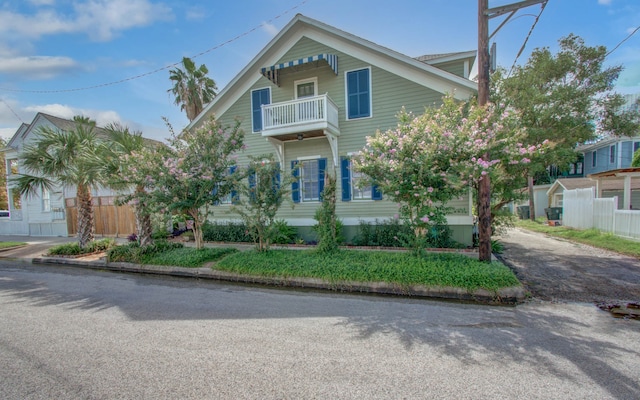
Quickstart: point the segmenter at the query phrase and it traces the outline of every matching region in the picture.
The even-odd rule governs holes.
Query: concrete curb
[[[525,299],[525,289],[521,286],[507,287],[494,292],[483,289],[478,289],[471,291],[462,288],[450,287],[434,287],[418,285],[404,286],[382,282],[356,282],[342,281],[332,282],[314,278],[285,278],[254,276],[244,275],[204,268],[188,268],[169,266],[147,265],[119,262],[113,262],[109,263],[104,260],[95,261],[50,257],[32,258],[32,263],[43,264],[52,264],[121,272],[136,273],[205,279],[280,287],[299,288],[344,292],[363,293],[414,297],[461,301],[500,305],[522,303]]]

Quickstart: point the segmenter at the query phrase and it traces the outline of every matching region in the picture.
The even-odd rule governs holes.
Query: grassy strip
[[[18,246],[26,245],[28,243],[22,242],[16,242],[9,241],[5,242],[0,242],[0,249],[4,249],[13,247]]]
[[[140,263],[145,264],[157,265],[174,266],[190,268],[196,268],[201,266],[207,262],[220,260],[224,256],[237,252],[239,250],[228,248],[207,248],[199,249],[184,247],[169,250],[164,252],[145,255],[140,258]]]
[[[375,251],[359,251],[343,250],[327,255],[311,250],[273,250],[265,253],[247,251],[229,255],[215,265],[214,269],[250,275],[289,278],[295,277],[318,278],[331,282],[349,281],[362,282],[383,282],[394,283],[406,286],[413,285],[458,287],[473,290],[480,288],[495,290],[505,287],[520,285],[513,273],[506,266],[496,262],[486,264],[460,254],[430,254],[424,257],[417,257],[409,253],[403,253]]]
[[[551,236],[562,238],[573,241],[612,251],[631,256],[640,258],[640,242],[625,239],[610,233],[602,233],[596,229],[580,230],[562,226],[551,226],[539,220],[534,221],[526,220],[518,220],[516,226],[526,229],[547,234]]]

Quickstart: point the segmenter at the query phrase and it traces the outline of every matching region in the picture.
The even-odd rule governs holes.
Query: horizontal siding
[[[449,62],[437,64],[433,64],[433,66],[445,71],[456,75],[464,78],[465,67],[464,69],[464,61],[453,61]]]
[[[318,62],[316,67],[304,65],[280,74],[280,86],[275,85],[263,76],[250,89],[271,88],[272,103],[287,101],[294,98],[294,81],[317,77],[319,95],[327,93],[339,109],[340,136],[338,142],[338,157],[361,150],[366,142],[366,137],[374,135],[377,130],[383,131],[395,128],[397,124],[397,114],[403,108],[416,114],[421,114],[427,106],[440,105],[443,94],[416,84],[402,77],[368,64],[360,60],[305,37],[299,40],[277,63],[284,62],[308,56],[324,53],[337,54],[339,70],[337,77],[326,63]],[[345,72],[363,68],[371,68],[372,90],[372,117],[353,120],[346,120],[345,95]],[[273,147],[259,134],[252,134],[250,90],[239,98],[219,119],[223,125],[230,125],[236,117],[242,121],[241,127],[245,133],[246,150],[239,154],[238,162],[242,165],[248,163],[248,156],[274,152]],[[343,202],[339,200],[337,206],[337,212],[340,218],[350,220],[378,218],[382,219],[391,218],[399,212],[397,204],[386,200],[380,201],[361,201]],[[318,155],[327,158],[330,172],[338,178],[337,193],[341,193],[341,182],[338,170],[334,170],[330,147],[326,137],[285,143],[285,167],[289,170],[291,160],[298,157]],[[288,219],[312,219],[315,211],[320,203],[301,203],[292,208],[284,205],[277,217]],[[468,195],[449,203],[456,211],[455,215],[470,215]],[[214,218],[236,220],[237,216],[229,213],[230,206],[219,206],[214,208]]]

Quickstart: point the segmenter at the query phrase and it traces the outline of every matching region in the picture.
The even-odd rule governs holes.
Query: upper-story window
[[[616,147],[617,146],[613,145],[611,147],[610,145],[609,153],[610,159],[610,163],[615,163],[616,151]]]
[[[597,163],[597,153],[598,152],[594,151],[592,153],[592,167],[596,167]]]
[[[298,80],[294,82],[295,90],[294,94],[296,99],[316,96],[317,92],[317,78],[311,78],[302,80]]]
[[[264,88],[251,91],[252,122],[252,132],[260,132],[262,129],[262,111],[261,106],[265,104],[271,104],[271,93],[270,88]]]
[[[370,68],[363,69],[346,72],[346,92],[347,114],[347,119],[353,119],[369,117],[371,116],[371,81],[370,77],[371,73]]]

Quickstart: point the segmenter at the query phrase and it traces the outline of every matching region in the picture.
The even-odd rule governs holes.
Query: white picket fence
[[[588,229],[595,228],[603,232],[610,232],[618,236],[640,239],[640,210],[617,210],[618,201],[618,197],[608,198],[595,198],[593,188],[587,189],[577,189],[564,191],[563,196],[563,225],[579,229]]]

